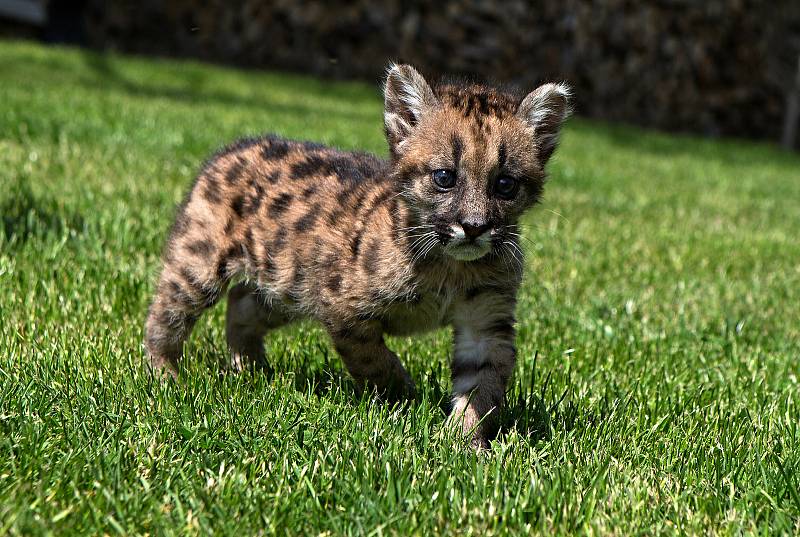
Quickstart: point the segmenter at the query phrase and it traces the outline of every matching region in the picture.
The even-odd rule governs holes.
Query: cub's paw
[[[496,425],[493,411],[482,417],[470,406],[462,406],[457,403],[447,419],[446,426],[453,430],[455,435],[466,445],[478,452],[485,451],[490,448],[490,441],[496,434]]]
[[[392,402],[402,402],[416,399],[417,393],[415,384],[408,373],[404,372],[405,374],[395,378],[380,392],[380,396],[386,400]]]

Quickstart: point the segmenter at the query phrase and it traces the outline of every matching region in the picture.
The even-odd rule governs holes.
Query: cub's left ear
[[[532,129],[539,148],[539,158],[542,164],[547,162],[556,148],[562,123],[568,118],[571,112],[569,104],[571,93],[570,87],[562,83],[549,83],[541,86],[527,95],[520,104],[517,111],[517,116],[522,120]]]

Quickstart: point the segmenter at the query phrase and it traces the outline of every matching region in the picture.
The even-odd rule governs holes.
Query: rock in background
[[[185,56],[251,67],[274,67],[338,78],[378,80],[389,60],[400,59],[416,64],[426,75],[468,74],[530,86],[545,80],[568,80],[575,88],[579,114],[671,130],[778,140],[800,48],[800,2],[793,0],[661,0],[645,2],[629,0],[466,1],[376,0],[325,2],[309,0],[238,1],[206,0],[141,0],[135,4],[121,0],[89,0],[86,12],[88,39],[93,46],[147,54]]]

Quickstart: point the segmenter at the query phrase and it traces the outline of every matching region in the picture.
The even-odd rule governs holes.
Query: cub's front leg
[[[515,297],[513,293],[507,294],[490,289],[456,304],[453,317],[454,339],[454,354],[451,367],[453,386],[453,408],[448,421],[469,436],[474,448],[488,448],[488,442],[497,432],[499,413],[505,402],[505,389],[516,362],[514,315]]]

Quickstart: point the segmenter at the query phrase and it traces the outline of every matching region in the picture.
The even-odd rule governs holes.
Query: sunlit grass
[[[800,385],[800,158],[765,145],[660,134],[577,119],[571,120],[552,168],[545,203],[526,218],[527,273],[518,311],[520,364],[509,392],[504,431],[485,455],[456,448],[444,429],[441,405],[449,389],[447,332],[391,341],[419,385],[420,398],[406,410],[357,397],[322,331],[311,323],[280,331],[266,339],[274,376],[220,376],[216,362],[225,354],[221,306],[202,319],[189,345],[189,371],[182,387],[155,382],[142,370],[142,325],[161,247],[175,207],[203,159],[218,146],[243,135],[267,131],[385,154],[377,84],[333,83],[299,76],[237,71],[194,63],[123,58],[16,43],[0,45],[0,534],[252,534],[256,533],[465,535],[586,532],[626,535],[635,533],[768,534],[800,532]]]

